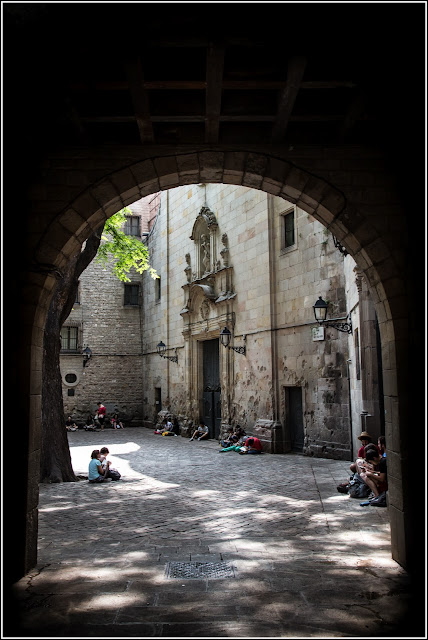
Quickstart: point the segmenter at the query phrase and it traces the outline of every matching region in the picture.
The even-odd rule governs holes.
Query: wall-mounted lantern
[[[85,367],[88,363],[90,359],[92,356],[92,352],[88,345],[82,352],[83,356],[83,367]]]
[[[319,298],[313,307],[316,321],[322,326],[332,327],[340,331],[352,334],[352,330],[351,313],[345,318],[334,318],[327,320],[328,303],[319,296]],[[341,320],[346,320],[346,322],[338,322]]]
[[[163,358],[167,359],[173,362],[178,363],[177,349],[176,351],[176,355],[174,356],[169,356],[165,355],[166,347],[166,345],[161,341],[160,341],[157,346],[157,351],[159,356]]]
[[[230,343],[232,335],[230,331],[227,327],[223,327],[225,328],[220,332],[220,340],[222,345],[226,348],[232,349],[238,353],[243,354],[241,355],[246,355],[246,345],[237,347],[233,346],[230,346]],[[244,343],[246,340],[246,335],[243,336]]]

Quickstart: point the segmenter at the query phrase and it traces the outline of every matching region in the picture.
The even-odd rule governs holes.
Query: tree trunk
[[[72,482],[76,480],[72,466],[65,421],[62,390],[62,382],[60,368],[61,328],[71,311],[75,300],[80,275],[96,255],[101,239],[102,226],[89,237],[82,252],[70,260],[62,276],[59,280],[51,301],[47,316],[44,335],[44,347],[42,371],[42,434],[40,480],[47,483]]]

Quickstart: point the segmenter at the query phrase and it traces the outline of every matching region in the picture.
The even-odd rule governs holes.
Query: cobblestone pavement
[[[86,476],[92,449],[108,446],[113,464],[122,474],[122,481],[91,485],[87,481],[41,486],[39,510],[39,554],[37,567],[15,585],[15,601],[21,603],[21,625],[5,621],[5,637],[279,637],[410,637],[402,631],[406,624],[410,590],[407,573],[391,559],[388,508],[359,507],[360,501],[336,492],[336,485],[349,476],[349,462],[310,458],[294,454],[280,455],[241,456],[235,452],[218,453],[217,441],[192,442],[180,437],[164,438],[143,427],[118,431],[69,433],[74,472]],[[172,578],[166,574],[172,563],[214,563],[216,569],[231,567],[232,577]]]

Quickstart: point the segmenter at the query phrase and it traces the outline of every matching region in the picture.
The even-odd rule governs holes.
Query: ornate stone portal
[[[183,285],[184,303],[181,313],[185,326],[183,332],[185,344],[185,356],[187,365],[185,369],[186,381],[186,417],[196,422],[203,416],[202,398],[204,390],[203,383],[203,343],[207,340],[219,339],[220,331],[226,326],[233,331],[235,317],[233,307],[236,295],[233,284],[233,269],[229,263],[229,245],[227,235],[223,234],[220,238],[224,248],[217,254],[219,228],[215,215],[208,207],[203,206],[196,218],[190,238],[193,243],[185,257],[187,265],[185,270],[187,282]],[[230,411],[233,389],[233,352],[222,348],[218,340],[221,393],[221,424],[228,424],[230,420]]]

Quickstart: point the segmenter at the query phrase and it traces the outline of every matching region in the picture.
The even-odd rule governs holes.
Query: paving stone
[[[407,573],[391,559],[388,509],[363,509],[357,501],[336,492],[336,485],[348,476],[349,463],[294,455],[267,455],[256,458],[218,456],[218,443],[211,440],[192,448],[186,438],[155,439],[150,429],[136,428],[99,435],[79,431],[69,435],[74,472],[86,474],[91,449],[106,444],[119,467],[127,468],[120,482],[94,486],[85,481],[40,486],[39,525],[39,554],[37,567],[15,585],[12,607],[5,612],[5,628],[32,637],[361,637],[394,636],[393,630],[405,630],[409,619],[414,623],[413,591]],[[234,578],[190,580],[169,577],[164,573],[168,562],[226,562],[235,568]],[[93,526],[91,521],[103,518],[107,526]],[[201,611],[194,608],[202,596],[204,605]],[[210,479],[216,477],[216,486],[210,489]]]

